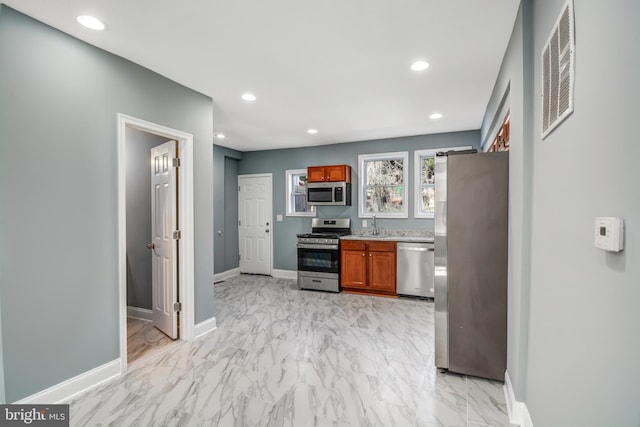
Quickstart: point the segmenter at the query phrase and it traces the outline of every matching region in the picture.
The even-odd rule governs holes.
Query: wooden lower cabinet
[[[341,245],[341,285],[344,291],[348,292],[371,293],[389,296],[396,296],[396,242],[382,241],[342,240]]]
[[[341,253],[341,286],[352,288],[367,288],[367,273],[366,252],[363,245],[363,249],[353,249],[345,250],[344,245],[343,245]]]

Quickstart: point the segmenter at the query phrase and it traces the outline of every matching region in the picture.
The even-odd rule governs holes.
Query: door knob
[[[269,233],[269,229],[266,229],[265,232],[268,233]]]
[[[148,243],[147,245],[146,243],[146,248],[149,249],[155,249],[155,244],[153,243]]]

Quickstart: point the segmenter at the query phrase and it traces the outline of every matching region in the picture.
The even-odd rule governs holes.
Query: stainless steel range
[[[307,234],[297,234],[298,271],[298,288],[303,289],[309,289],[336,292],[340,292],[339,278],[340,270],[340,236],[351,234],[350,219],[325,219],[313,218],[312,223],[312,232]]]

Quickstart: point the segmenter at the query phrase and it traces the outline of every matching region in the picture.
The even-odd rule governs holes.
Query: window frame
[[[423,158],[435,157],[436,153],[443,151],[458,151],[469,150],[473,148],[472,146],[460,146],[456,147],[448,147],[431,149],[419,150],[414,150],[414,218],[419,219],[434,219],[434,212],[422,212],[422,196],[421,192],[422,188],[421,171],[421,163]],[[433,185],[435,189],[435,183]]]
[[[285,171],[285,184],[286,192],[285,196],[286,200],[286,206],[285,215],[289,217],[316,217],[317,211],[315,206],[306,206],[310,210],[303,212],[295,212],[295,205],[293,201],[293,177],[300,175],[307,175],[307,169],[291,169]]]
[[[408,208],[409,200],[409,151],[403,151],[401,152],[393,152],[365,154],[358,155],[358,166],[359,170],[358,183],[358,218],[370,218],[375,215],[378,218],[408,218],[409,206]],[[403,160],[403,181],[402,185],[403,189],[403,211],[394,213],[390,212],[365,212],[366,200],[366,172],[365,163],[369,161],[376,161],[379,160]]]

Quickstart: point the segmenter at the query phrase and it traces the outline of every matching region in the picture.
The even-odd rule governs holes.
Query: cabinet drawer
[[[367,241],[367,247],[369,251],[384,252],[396,252],[396,242],[390,241]]]
[[[341,243],[341,249],[344,250],[351,250],[364,251],[365,249],[365,243],[364,241],[342,240]]]

